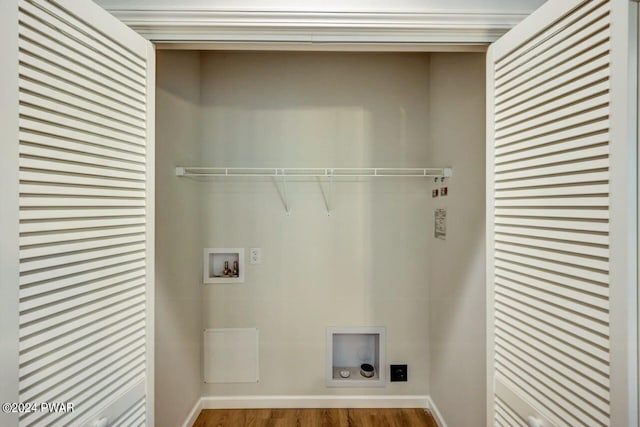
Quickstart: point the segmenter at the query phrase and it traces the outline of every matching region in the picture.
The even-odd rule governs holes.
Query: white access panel
[[[32,412],[19,415],[19,426],[90,424],[104,416],[110,425],[153,425],[153,315],[153,89],[154,57],[152,45],[90,1],[55,0],[18,1],[18,57],[19,141],[6,141],[15,145],[19,164],[19,201],[3,203],[19,203],[19,278],[17,282],[19,317],[18,402],[72,402],[73,413]]]
[[[636,111],[629,112],[629,70],[630,2],[626,1],[549,1],[490,48],[488,56],[487,226],[488,260],[488,425],[525,426],[530,418],[545,425],[572,426],[637,425],[637,307],[627,301],[636,299],[635,246],[636,242],[635,141],[629,130]]]

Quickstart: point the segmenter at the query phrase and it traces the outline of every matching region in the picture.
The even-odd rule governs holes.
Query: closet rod
[[[424,177],[447,178],[452,176],[453,172],[452,168],[448,167],[440,168],[247,168],[235,167],[231,168],[223,167],[190,167],[182,166],[175,169],[176,176],[191,177],[301,177]]]

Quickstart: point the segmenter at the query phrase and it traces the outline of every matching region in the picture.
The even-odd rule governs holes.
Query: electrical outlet
[[[251,248],[250,251],[250,264],[260,264],[261,262],[261,249],[259,248]]]
[[[408,382],[408,365],[404,364],[400,365],[395,365],[391,364],[390,367],[390,382]]]

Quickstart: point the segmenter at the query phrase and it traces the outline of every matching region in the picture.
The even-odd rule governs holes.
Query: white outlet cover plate
[[[250,251],[250,263],[253,264],[260,264],[261,262],[261,249],[259,248],[251,248]]]

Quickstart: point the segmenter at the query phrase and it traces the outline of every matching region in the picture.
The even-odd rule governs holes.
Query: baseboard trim
[[[197,419],[200,413],[203,408],[202,407],[203,401],[202,403],[202,398],[200,398],[195,402],[194,406],[187,417],[182,427],[192,427],[193,425]]]
[[[202,409],[240,409],[263,408],[381,408],[428,408],[428,396],[424,395],[393,396],[385,395],[377,396],[345,395],[341,396],[329,395],[293,396],[283,395],[279,396],[232,396],[228,397],[214,396],[207,396],[202,398]]]
[[[339,396],[329,395],[296,396],[284,395],[275,396],[204,396],[197,401],[184,423],[182,427],[192,427],[202,409],[240,409],[273,408],[281,409],[296,408],[422,408],[431,411],[439,427],[447,427],[441,415],[429,395],[410,395],[398,396],[382,395],[378,396],[364,395],[345,395]]]
[[[426,396],[427,402],[427,407],[433,416],[436,421],[438,425],[438,427],[447,427],[447,425],[442,415],[439,411],[436,405],[430,396]]]

